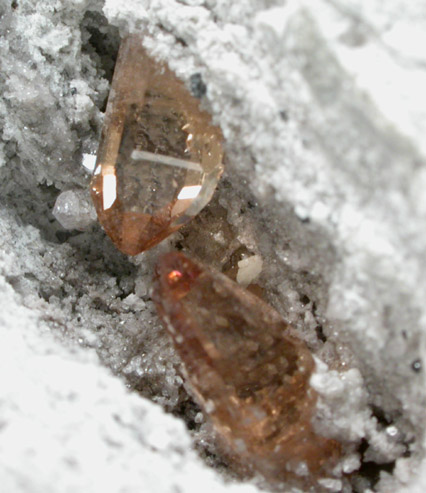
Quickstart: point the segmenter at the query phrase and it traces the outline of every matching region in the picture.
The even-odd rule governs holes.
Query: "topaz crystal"
[[[191,391],[213,425],[223,452],[239,471],[251,474],[259,472],[272,483],[284,481],[305,487],[314,487],[316,492],[323,491],[316,480],[322,477],[331,477],[340,453],[340,446],[336,441],[317,435],[312,424],[317,395],[310,385],[310,377],[314,368],[314,360],[305,343],[295,335],[294,331],[272,307],[219,272],[190,259],[179,253],[170,253],[163,257],[158,264],[153,295],[160,316],[171,335],[184,366],[184,373]]]
[[[200,211],[210,200],[223,170],[222,161],[222,135],[219,128],[212,125],[210,115],[199,108],[199,100],[192,96],[184,85],[165,64],[157,62],[147,55],[139,35],[131,35],[123,40],[119,52],[106,111],[104,124],[91,186],[92,196],[100,223],[115,244],[123,253],[134,255],[153,246],[178,229]]]

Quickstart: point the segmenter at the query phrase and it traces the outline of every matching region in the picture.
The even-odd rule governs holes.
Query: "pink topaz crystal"
[[[168,329],[184,364],[186,377],[195,398],[213,423],[224,452],[232,463],[237,464],[239,469],[247,473],[259,472],[271,482],[286,480],[307,486],[315,485],[315,479],[330,474],[340,454],[339,443],[316,434],[311,423],[317,397],[309,382],[314,366],[313,357],[303,341],[291,334],[291,328],[273,308],[220,273],[178,253],[169,253],[161,259],[157,268],[154,297],[160,316]],[[322,491],[318,484],[316,491]]]
[[[134,255],[153,246],[178,229],[200,211],[210,200],[222,172],[222,135],[220,129],[212,125],[210,114],[199,109],[199,101],[190,94],[183,83],[164,65],[151,59],[143,49],[140,36],[132,35],[124,40],[120,48],[113,79],[92,184],[92,196],[100,222],[117,247],[126,254]]]

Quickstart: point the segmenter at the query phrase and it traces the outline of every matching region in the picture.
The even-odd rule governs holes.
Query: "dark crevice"
[[[327,341],[327,336],[324,334],[323,325],[319,322],[315,328],[315,330],[318,340],[319,340],[324,343]],[[312,303],[312,313],[316,321],[317,320],[318,322],[317,308],[317,304],[314,300]],[[308,304],[303,302],[307,300],[306,299],[310,301],[309,297],[305,295],[303,295],[300,299],[300,301],[304,304]]]
[[[13,177],[15,184],[20,183],[23,185],[11,187],[9,179],[5,180],[9,183],[2,187],[1,194],[1,206],[14,211],[19,221],[23,224],[32,226],[40,232],[41,237],[49,242],[57,244],[63,243],[63,238],[57,235],[58,231],[63,231],[63,229],[53,216],[52,211],[59,191],[54,185],[38,184],[34,183],[34,186],[30,188],[29,184],[27,183],[26,172],[23,168],[17,168],[13,170]]]
[[[384,427],[384,428],[389,426],[393,423],[390,419],[382,409],[374,405],[371,406],[373,415],[377,420],[378,424]]]
[[[309,304],[310,300],[310,298],[305,294],[301,294],[299,300],[300,298],[300,302],[304,305],[305,305]]]
[[[416,373],[420,373],[422,369],[422,362],[420,358],[419,358],[415,360],[414,360],[411,365],[412,370]]]
[[[85,15],[82,23],[83,37],[86,41],[82,47],[82,51],[90,56],[98,69],[102,70],[106,79],[111,82],[120,42],[119,30],[114,26],[109,25],[107,19],[100,12],[88,11]]]
[[[357,475],[364,479],[366,479],[370,487],[373,491],[377,490],[375,488],[380,479],[381,472],[387,472],[388,474],[392,474],[395,467],[395,461],[392,462],[383,464],[378,464],[374,462],[362,462],[360,469],[357,471]],[[354,491],[359,491],[358,489]]]
[[[82,233],[80,232],[75,230],[71,231],[63,230],[57,230],[55,233],[56,239],[57,237],[57,242],[60,244],[66,243],[69,239]]]
[[[395,467],[395,461],[379,464],[375,462],[364,460],[365,454],[369,447],[369,444],[367,440],[363,439],[358,449],[358,451],[361,456],[361,467],[349,476],[350,481],[352,485],[352,491],[355,493],[363,493],[368,489],[376,491],[375,487],[379,481],[382,472],[390,473],[391,475]]]
[[[191,431],[199,429],[199,423],[197,423],[195,419],[197,415],[201,411],[200,407],[191,399],[189,398],[184,400],[174,409],[172,414],[176,416],[181,418],[185,423],[188,429]]]
[[[207,90],[206,84],[204,82],[200,73],[195,73],[191,75],[190,80],[190,89],[193,96],[200,99],[201,98],[206,94]]]
[[[325,343],[327,341],[327,337],[325,335],[323,331],[323,329],[322,325],[318,325],[315,327],[315,331],[318,339],[323,342]]]

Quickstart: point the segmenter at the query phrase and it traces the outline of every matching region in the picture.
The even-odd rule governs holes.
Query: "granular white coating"
[[[204,464],[191,448],[191,438],[181,421],[196,422],[194,434],[201,454],[211,448],[211,436],[184,392],[177,357],[156,317],[149,291],[153,263],[160,253],[184,240],[179,235],[132,261],[117,252],[99,228],[65,231],[51,214],[60,191],[70,191],[72,227],[89,226],[87,207],[80,214],[71,204],[88,186],[88,176],[80,162],[96,152],[104,105],[120,35],[137,30],[145,32],[144,44],[153,55],[165,59],[187,83],[192,74],[200,73],[208,89],[203,102],[223,131],[227,141],[227,172],[213,207],[226,207],[228,223],[241,243],[263,260],[261,279],[270,299],[315,350],[319,361],[312,382],[319,395],[316,425],[321,432],[346,442],[346,453],[338,467],[346,474],[356,469],[363,458],[378,465],[378,492],[420,493],[426,489],[426,465],[424,459],[425,358],[426,238],[425,162],[426,106],[424,102],[426,9],[423,2],[331,0],[298,1],[152,0],[72,0],[22,0],[0,3],[1,119],[0,302],[0,483],[7,492],[126,492],[257,491],[253,485],[225,483],[218,465],[204,454]],[[361,476],[351,484],[343,480],[342,491],[368,491],[373,484]],[[199,235],[200,248],[209,246],[209,231]],[[363,457],[359,453],[360,440],[368,444]],[[331,492],[340,480],[327,480]],[[162,408],[182,416],[166,415]]]

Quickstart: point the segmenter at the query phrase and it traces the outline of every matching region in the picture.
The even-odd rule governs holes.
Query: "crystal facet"
[[[186,376],[193,394],[213,424],[225,454],[245,473],[261,472],[271,482],[286,480],[305,485],[315,484],[315,478],[330,475],[339,455],[339,443],[316,434],[311,423],[317,397],[309,382],[314,366],[313,357],[303,341],[290,332],[293,331],[273,308],[220,273],[189,259],[180,253],[169,253],[161,259],[157,268],[154,297],[160,316],[170,332],[183,362]]]
[[[140,35],[132,35],[122,41],[111,87],[92,185],[92,196],[100,222],[117,247],[124,253],[135,255],[153,246],[178,229],[200,211],[210,200],[222,172],[222,135],[220,129],[212,125],[210,115],[199,108],[199,101],[191,95],[182,82],[164,64],[158,63],[148,56],[142,46]]]

